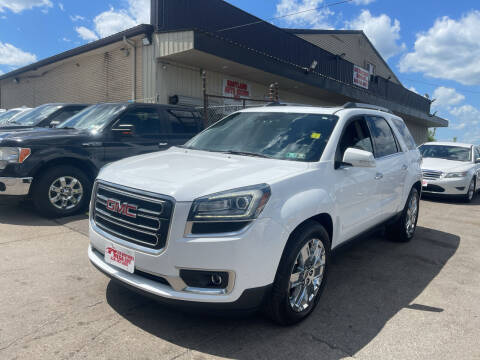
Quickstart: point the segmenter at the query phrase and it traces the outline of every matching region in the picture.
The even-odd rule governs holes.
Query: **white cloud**
[[[121,10],[117,11],[112,8],[108,11],[106,11],[95,17],[94,21],[96,33],[102,38],[116,33],[135,26],[137,24],[135,20],[130,16],[126,10]]]
[[[327,18],[335,13],[329,8],[320,6],[327,4],[322,0],[281,0],[276,6],[276,16],[278,17],[287,16],[281,20],[289,26],[314,28],[319,29],[331,29],[331,24],[330,26]],[[298,13],[290,16],[285,15],[293,14]]]
[[[26,65],[35,62],[37,59],[35,55],[24,51],[8,43],[4,43],[0,42],[0,65],[4,65],[13,67],[17,67]]]
[[[451,108],[450,113],[456,117],[463,123],[459,124],[465,124],[478,125],[480,122],[480,110],[479,110],[473,106],[468,104],[462,106]]]
[[[433,97],[436,101],[433,104],[434,107],[447,107],[459,104],[465,100],[465,96],[459,93],[454,89],[441,86],[434,90]]]
[[[417,34],[413,51],[405,55],[400,62],[399,67],[401,72],[421,72],[431,77],[453,80],[466,85],[480,85],[480,68],[478,65],[478,59],[480,56],[480,43],[478,40],[478,30],[480,27],[480,11],[472,11],[458,20],[455,20],[448,17],[443,17],[436,20],[433,26],[426,32]]]
[[[354,0],[353,3],[357,5],[367,5],[375,1],[376,0]]]
[[[368,10],[363,10],[357,18],[351,21],[346,21],[346,26],[348,29],[359,30],[363,30],[372,43],[385,59],[387,59],[403,51],[406,47],[404,43],[399,43],[400,39],[400,22],[396,19],[392,20],[388,15],[382,14],[377,17],[373,16]]]
[[[50,0],[0,0],[0,12],[3,12],[7,9],[15,13],[19,13],[25,10],[30,10],[36,7],[48,8],[54,6]]]
[[[93,41],[98,40],[98,37],[96,33],[91,30],[83,26],[82,26],[74,28],[80,37],[81,38],[86,41]]]
[[[70,19],[74,22],[81,21],[85,20],[85,17],[78,15],[74,15],[72,16],[71,14]]]
[[[94,30],[83,27],[75,28],[80,37],[85,40],[92,40],[94,35],[95,39],[102,38],[119,32],[143,23],[150,23],[150,0],[128,0],[128,8],[116,10],[112,7],[108,10],[101,13],[93,19]],[[77,15],[70,17],[72,21],[85,20],[83,17]],[[82,33],[78,32],[80,28]]]
[[[63,3],[58,3],[58,5],[61,11],[65,11]]]
[[[63,36],[62,41],[67,42],[71,42],[71,39],[64,37]]]
[[[418,94],[419,94],[415,87],[411,86],[408,90],[409,90]]]

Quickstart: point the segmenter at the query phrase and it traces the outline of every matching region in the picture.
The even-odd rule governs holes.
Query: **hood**
[[[91,139],[91,134],[85,131],[70,129],[36,128],[22,131],[0,132],[0,146],[22,146],[22,144],[26,146],[41,145],[45,145],[49,146],[56,145],[56,146],[67,145],[83,137]]]
[[[471,168],[473,164],[469,162],[465,162],[436,158],[423,158],[422,165],[422,170],[433,170],[445,172],[466,171]]]
[[[146,191],[170,196],[179,201],[192,201],[199,197],[227,190],[264,183],[271,184],[282,179],[293,176],[308,169],[310,164],[300,162],[259,158],[183,149],[176,148],[164,151],[125,159],[108,165],[102,169],[98,178],[108,182]]]

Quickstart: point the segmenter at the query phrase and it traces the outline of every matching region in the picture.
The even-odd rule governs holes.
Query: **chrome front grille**
[[[428,170],[424,170],[422,171],[423,175],[423,178],[427,180],[437,180],[441,178],[442,174],[442,172],[440,171]]]
[[[101,183],[96,183],[94,191],[94,197],[92,203],[92,217],[96,226],[107,233],[123,240],[154,249],[161,249],[165,247],[173,209],[173,201],[160,195],[156,195],[146,194],[140,191]]]

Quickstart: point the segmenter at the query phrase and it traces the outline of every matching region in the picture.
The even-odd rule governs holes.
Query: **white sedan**
[[[424,193],[444,195],[454,195],[461,196],[468,202],[472,201],[476,193],[480,188],[480,147],[470,144],[464,144],[452,142],[432,142],[421,145],[419,148],[423,158],[422,167],[423,178],[422,185]]]

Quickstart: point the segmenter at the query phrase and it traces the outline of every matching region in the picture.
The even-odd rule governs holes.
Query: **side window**
[[[199,132],[200,128],[199,119],[195,117],[193,113],[189,111],[171,110],[167,110],[168,119],[167,124],[167,128],[170,133],[181,134],[195,134]]]
[[[373,146],[372,141],[368,127],[366,122],[364,118],[359,118],[349,123],[346,127],[339,142],[335,161],[340,162],[343,160],[344,154],[347,148],[354,148],[366,151],[373,152]]]
[[[475,157],[474,161],[475,160],[480,158],[480,147],[476,147],[475,150]]]
[[[62,111],[60,111],[53,117],[49,120],[52,122],[54,121],[60,124],[67,120],[68,119],[73,116],[81,110],[79,109],[77,109],[67,108]]]
[[[371,116],[373,117],[368,117],[368,120],[372,135],[373,140],[375,145],[375,157],[379,158],[397,153],[399,151],[396,140],[392,131],[389,125],[386,120],[380,117],[375,117]]]
[[[393,120],[393,124],[394,124],[396,128],[402,136],[403,139],[407,146],[408,150],[415,150],[417,147],[416,143],[411,134],[408,128],[404,122],[405,121],[399,120],[401,119],[394,118]]]
[[[126,112],[121,118],[115,125],[115,129],[124,126],[134,126],[134,134],[140,136],[152,135],[161,133],[161,126],[160,115],[156,108],[136,108]]]

